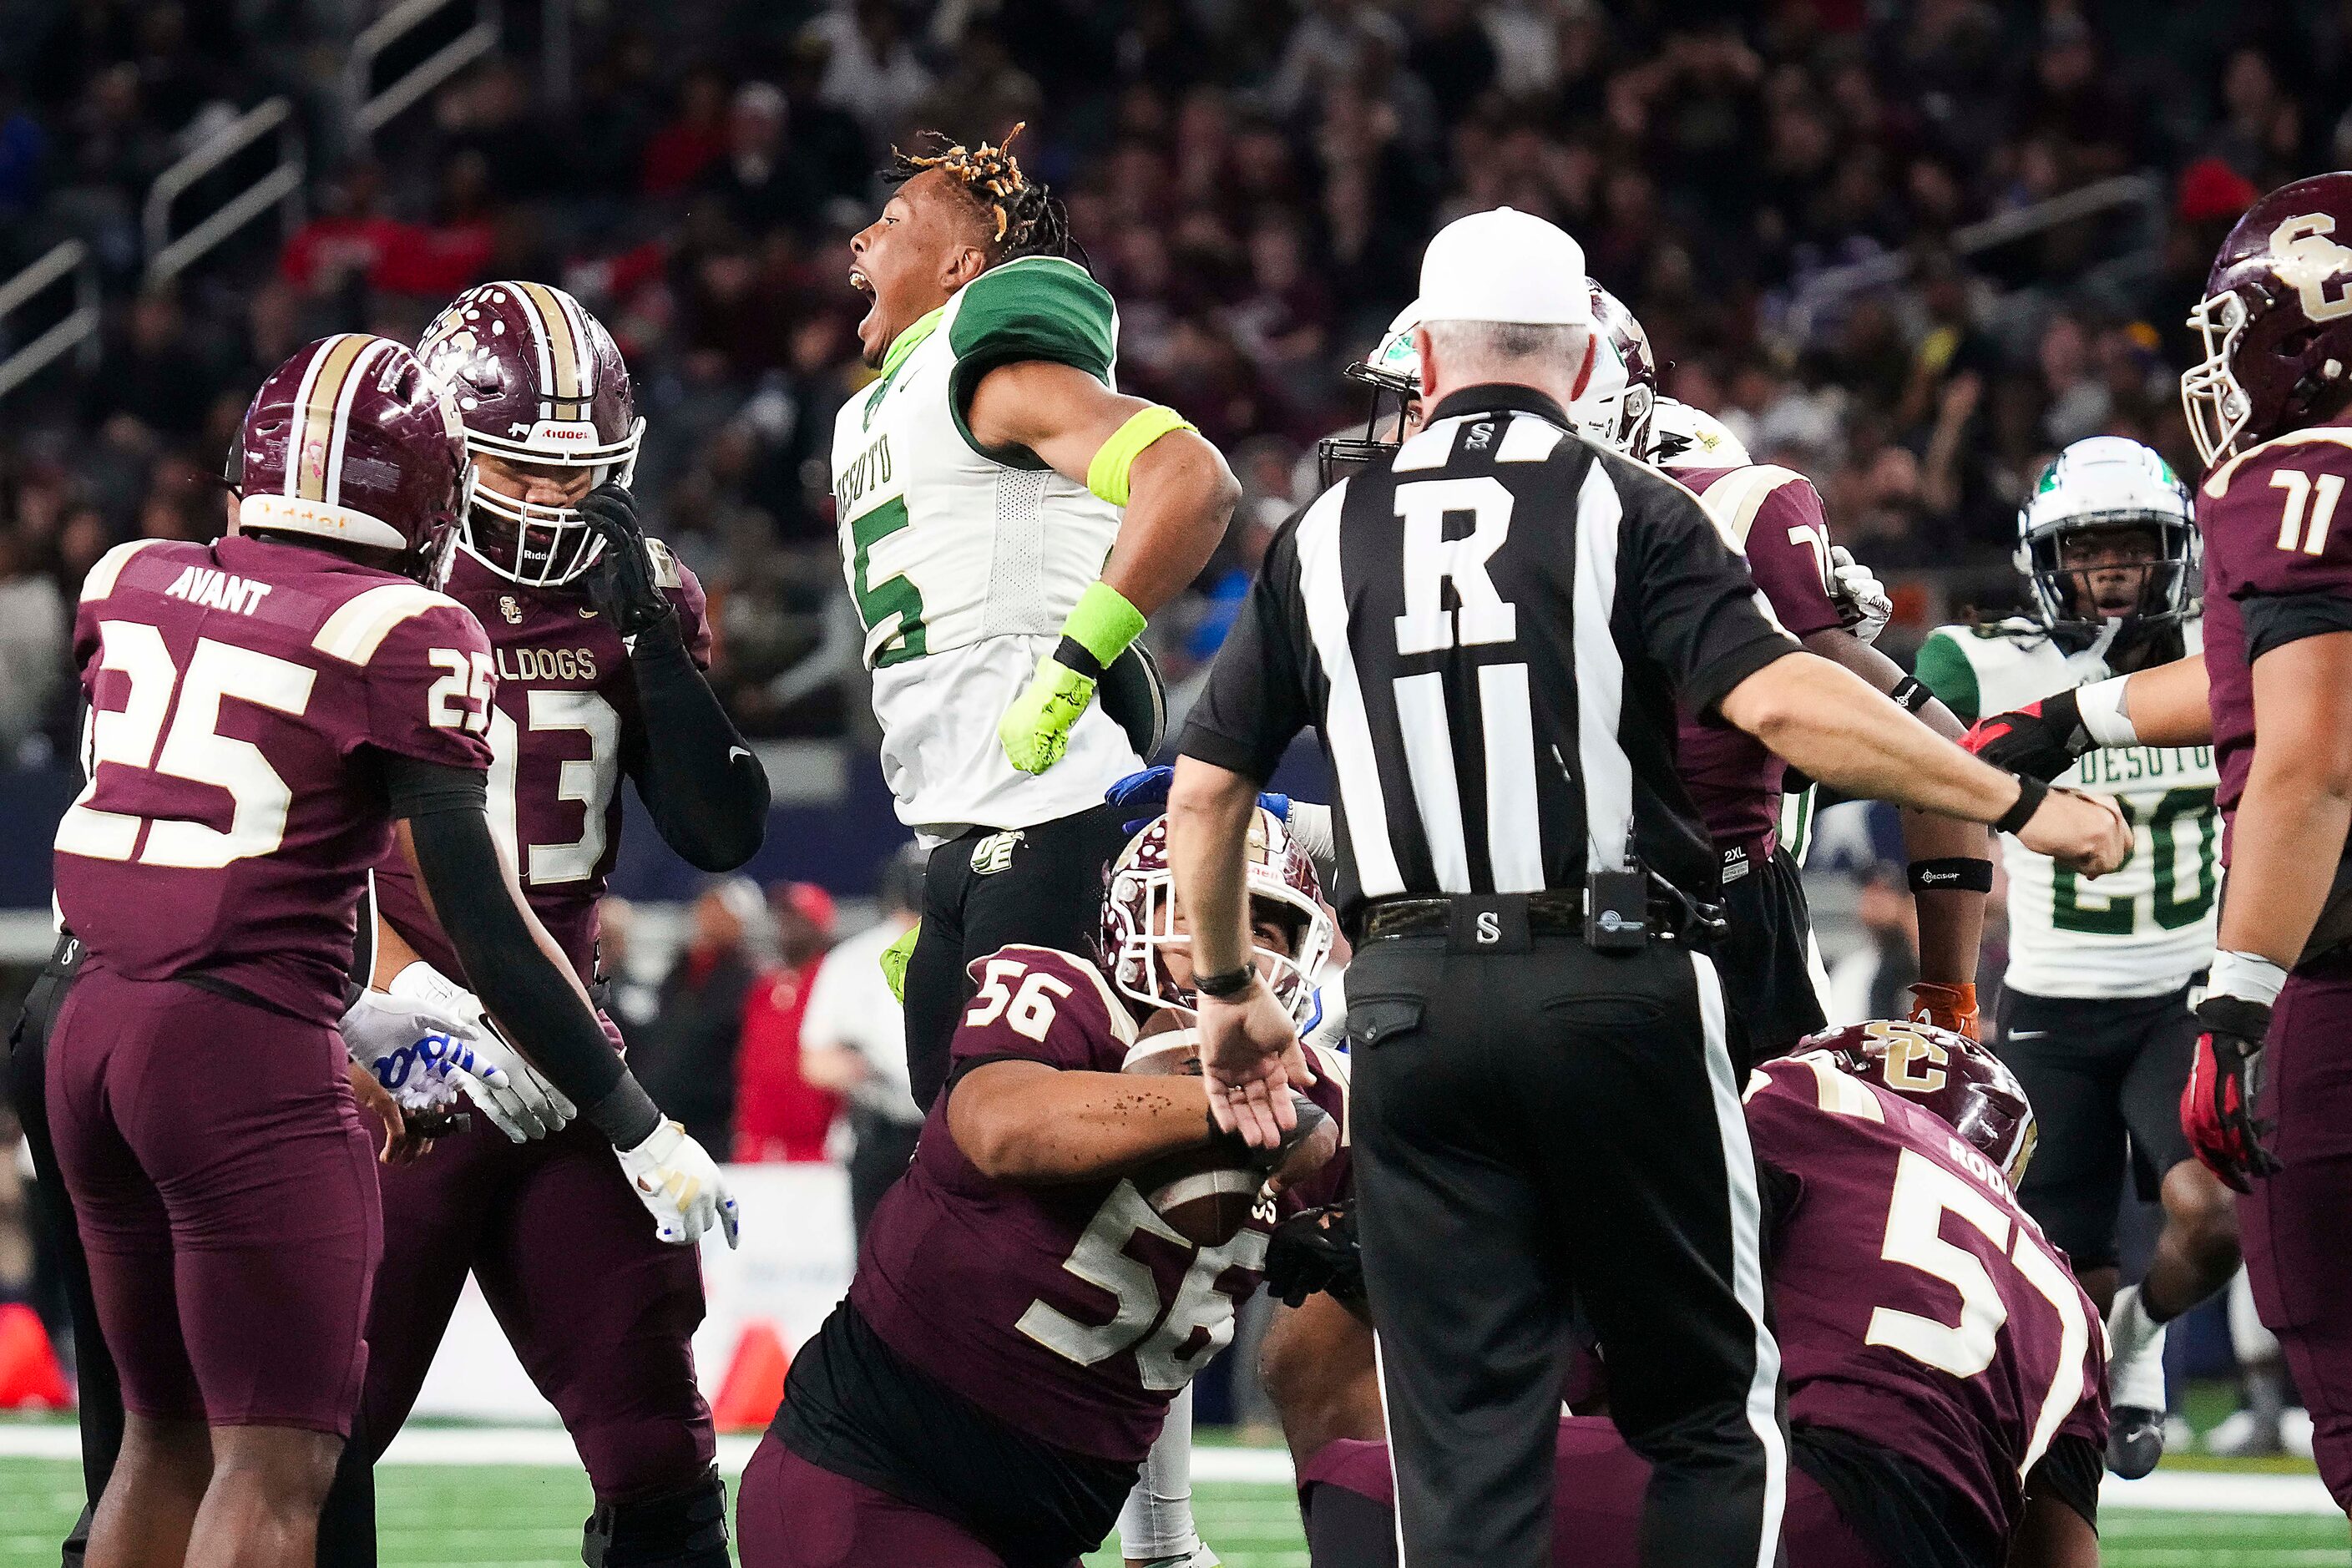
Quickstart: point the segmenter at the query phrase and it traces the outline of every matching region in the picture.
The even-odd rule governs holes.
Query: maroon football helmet
[[[322,339],[300,350],[265,380],[246,413],[236,469],[239,531],[302,534],[400,553],[411,576],[437,586],[471,479],[458,415],[447,389],[403,345],[387,338],[348,332]]]
[[[1646,331],[1627,307],[1596,282],[1591,283],[1594,333],[1599,341],[1593,370],[1585,390],[1568,410],[1582,434],[1617,452],[1641,458],[1648,451],[1657,396],[1657,369]]]
[[[1190,934],[1174,929],[1173,878],[1168,857],[1168,818],[1161,815],[1137,832],[1111,867],[1102,910],[1102,949],[1113,984],[1122,994],[1148,1009],[1174,1008],[1192,1013],[1198,1005],[1191,987],[1177,985],[1165,965],[1166,949],[1190,946]],[[1335,926],[1321,902],[1320,889],[1311,859],[1273,812],[1256,807],[1244,844],[1247,889],[1254,906],[1270,905],[1295,931],[1292,953],[1286,955],[1259,945],[1255,950],[1259,969],[1276,997],[1297,1019],[1303,1018],[1313,999],[1316,975],[1331,949]]]
[[[2011,1070],[1988,1047],[1956,1032],[1924,1024],[1893,1020],[1876,1020],[1816,1035],[1799,1044],[1796,1054],[1828,1053],[1842,1068],[1915,1102],[1951,1126],[1964,1141],[2000,1170],[2014,1188],[2031,1159],[2038,1135],[2031,1102]]]
[[[2210,273],[2205,296],[2188,319],[2201,339],[2205,357],[2181,377],[2181,395],[2190,431],[2201,458],[2210,466],[2234,452],[2244,440],[2259,441],[2329,418],[2352,396],[2352,174],[2338,172],[2296,181],[2265,195],[2241,218],[2224,241]]]
[[[455,392],[469,453],[524,464],[589,469],[593,484],[630,482],[645,425],[635,411],[628,370],[609,331],[569,293],[546,284],[499,280],[477,286],[458,297],[431,322],[419,342],[419,358]],[[551,586],[575,579],[594,559],[600,542],[577,508],[526,502],[481,482],[464,518],[459,544],[499,575],[529,586]]]

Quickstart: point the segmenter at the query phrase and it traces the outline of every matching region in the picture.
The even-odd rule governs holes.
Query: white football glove
[[[1894,606],[1881,581],[1843,545],[1833,545],[1831,552],[1831,570],[1834,584],[1831,595],[1832,601],[1850,621],[1846,628],[1864,644],[1873,644],[1890,620]]]
[[[466,1026],[430,1008],[372,989],[363,991],[341,1017],[339,1027],[351,1058],[367,1069],[405,1112],[431,1112],[449,1110],[463,1103],[459,1072],[491,1076],[503,1086],[506,1077],[497,1067],[478,1061],[466,1037]]]
[[[448,1076],[510,1141],[520,1143],[555,1133],[577,1117],[576,1107],[500,1036],[478,998],[420,959],[399,971],[388,987],[390,996],[453,1021],[447,1027],[468,1049],[468,1059],[451,1068]]]
[[[732,1249],[738,1243],[738,1203],[728,1189],[719,1167],[703,1148],[675,1121],[665,1120],[640,1145],[614,1152],[637,1196],[656,1220],[658,1239],[673,1245],[693,1245],[716,1223]]]

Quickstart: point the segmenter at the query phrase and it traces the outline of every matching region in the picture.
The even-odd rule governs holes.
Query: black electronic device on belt
[[[1644,948],[1648,940],[1649,887],[1647,876],[1638,868],[1588,872],[1586,882],[1584,942],[1594,952],[1638,952]]]

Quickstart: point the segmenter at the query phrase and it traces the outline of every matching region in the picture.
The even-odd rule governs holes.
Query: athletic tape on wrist
[[[2287,969],[2259,954],[2237,951],[2223,951],[2216,952],[2206,986],[2206,996],[2230,996],[2259,1003],[2264,1006],[2273,1005],[2287,977]]]
[[[1087,483],[1091,493],[1117,507],[1129,505],[1130,470],[1136,457],[1171,430],[1197,430],[1197,426],[1167,406],[1155,405],[1136,413],[1106,441],[1089,463]]]
[[[2116,677],[2081,687],[2075,692],[2079,717],[2086,732],[2101,747],[2129,746],[2139,742],[2135,726],[2123,710],[2128,677]]]
[[[1913,860],[1907,866],[1908,885],[1915,893],[1927,891],[1966,891],[1989,894],[1992,885],[1992,862],[1982,858],[1951,857]]]

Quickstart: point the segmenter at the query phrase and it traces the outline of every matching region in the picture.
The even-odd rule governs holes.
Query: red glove
[[[1980,1041],[1980,1023],[1976,986],[1972,984],[1950,985],[1922,982],[1910,986],[1913,1005],[1907,1016],[1908,1021],[1951,1030],[1972,1041]]]
[[[2065,772],[2084,752],[2093,748],[2093,739],[2082,721],[2076,694],[2069,689],[2014,710],[1982,718],[1968,731],[1960,744],[1990,764],[2048,783]]]
[[[2255,1118],[2259,1065],[2272,1010],[2267,1005],[2234,995],[2210,995],[2196,1009],[2207,1030],[2200,1037],[2180,1102],[2181,1126],[2193,1152],[2206,1167],[2238,1193],[2250,1193],[2252,1179],[2275,1173],[2282,1167],[2263,1142],[2274,1123]]]

